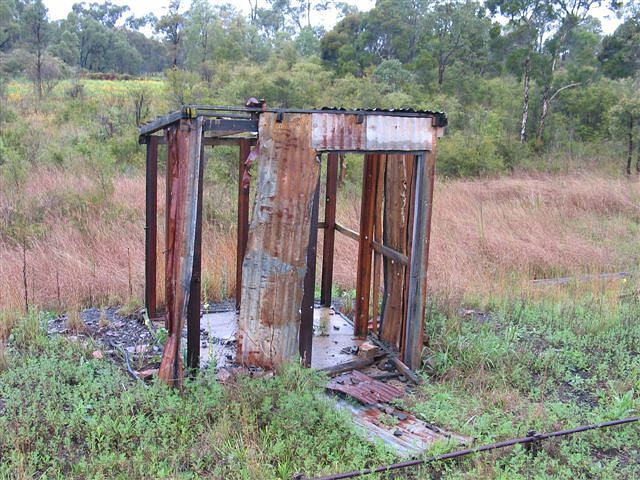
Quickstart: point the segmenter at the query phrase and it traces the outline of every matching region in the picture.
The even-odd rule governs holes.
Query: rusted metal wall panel
[[[408,245],[411,228],[409,222],[411,198],[411,189],[414,167],[414,155],[388,155],[385,179],[384,224],[384,244],[389,247],[405,255],[408,253]],[[404,327],[405,280],[406,266],[386,256],[383,261],[384,271],[384,292],[382,322],[380,333],[381,338],[397,348],[401,347],[402,334]]]
[[[278,122],[279,114],[266,112],[260,116],[259,131],[257,191],[243,268],[241,302],[239,321],[237,360],[244,364],[271,368],[299,357],[300,308],[303,294],[303,283],[306,273],[312,202],[320,171],[320,164],[311,145],[311,115],[284,113]]]
[[[312,147],[317,150],[335,151],[365,150],[365,117],[360,117],[361,123],[358,123],[358,115],[329,114],[315,113],[311,115],[312,119]]]
[[[432,121],[430,118],[402,117],[384,116],[366,116],[366,138],[365,149],[371,151],[418,151],[431,150],[432,129],[431,125]]]
[[[312,115],[312,147],[318,150],[327,151],[420,151],[431,150],[432,129],[432,119],[428,118],[376,115],[334,114],[315,113]]]
[[[159,373],[159,378],[167,384],[182,387],[184,374],[180,344],[183,329],[187,316],[194,263],[194,259],[199,201],[202,119],[181,120],[177,127],[171,127],[167,132],[169,147],[168,170],[167,215],[166,271],[165,283],[167,310],[166,322],[168,331],[168,337],[164,347]]]

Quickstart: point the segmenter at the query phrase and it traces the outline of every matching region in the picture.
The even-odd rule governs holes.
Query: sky
[[[138,17],[150,13],[154,13],[158,18],[165,13],[170,0],[111,0],[113,4],[122,5],[128,5],[132,13]],[[71,10],[72,5],[81,0],[43,0],[49,11],[50,19],[55,20],[65,18]],[[611,34],[621,22],[615,15],[607,11],[606,7],[600,7],[593,10],[593,15],[601,20],[604,34]],[[249,9],[249,4],[248,0],[211,0],[211,4],[232,4],[239,10],[248,13]],[[347,3],[357,6],[359,10],[366,11],[372,8],[375,4],[375,0],[348,0]],[[321,14],[317,13],[317,21],[321,22],[327,29],[331,28],[335,22],[335,18],[328,16],[321,17]],[[98,2],[101,0],[87,0],[87,3]],[[182,2],[187,7],[190,1],[186,0]]]

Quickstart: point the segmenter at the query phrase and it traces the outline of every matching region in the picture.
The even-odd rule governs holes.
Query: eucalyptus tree
[[[48,18],[48,10],[44,5],[42,0],[30,0],[25,2],[21,14],[21,25],[23,30],[21,38],[28,50],[32,52],[34,56],[33,74],[36,90],[39,100],[43,95],[43,73],[45,56],[45,52],[50,40],[51,32],[51,28]]]
[[[437,79],[438,85],[443,85],[447,68],[457,62],[461,62],[470,67],[474,66],[480,67],[485,64],[488,56],[489,35],[492,24],[491,20],[487,17],[485,7],[478,2],[473,1],[445,0],[431,3],[426,13],[421,19],[421,31],[424,32],[420,47],[430,53],[437,63]]]
[[[626,19],[615,31],[612,35],[607,36],[603,39],[601,52],[598,56],[603,72],[611,78],[620,78],[631,77],[640,71],[640,4],[633,10],[630,9],[630,15]]]
[[[17,4],[15,0],[0,0],[0,52],[7,51],[12,48],[15,42],[19,38],[20,30],[20,26],[18,14]]]
[[[183,38],[183,32],[185,21],[184,15],[180,12],[181,0],[171,0],[165,15],[161,16],[155,26],[155,31],[163,36],[164,40],[169,47],[173,67],[177,67],[181,59],[181,50]]]
[[[612,122],[611,127],[614,135],[620,135],[626,137],[626,143],[627,149],[625,170],[628,176],[631,174],[632,159],[635,145],[637,150],[636,172],[640,174],[640,141],[637,139],[640,134],[640,97],[638,93],[640,90],[640,76],[634,80],[628,79],[621,81],[621,85],[623,92],[617,104],[612,108],[611,113]]]
[[[556,86],[554,81],[559,67],[569,48],[568,40],[572,32],[590,20],[590,14],[594,8],[605,5],[612,10],[617,10],[621,6],[619,2],[612,0],[605,1],[601,0],[548,0],[551,20],[555,29],[552,36],[546,41],[544,50],[546,61],[542,63],[541,81],[543,90],[541,111],[536,132],[536,139],[539,143],[543,143],[546,120],[552,103],[562,91],[581,85],[581,82],[567,82]]]
[[[545,0],[489,0],[485,3],[493,14],[498,13],[509,19],[508,34],[512,41],[513,49],[520,60],[521,68],[521,76],[523,85],[522,112],[520,124],[520,142],[525,143],[527,139],[527,127],[529,119],[530,89],[532,73],[532,63],[541,56],[545,36],[550,29],[554,13],[549,1]]]

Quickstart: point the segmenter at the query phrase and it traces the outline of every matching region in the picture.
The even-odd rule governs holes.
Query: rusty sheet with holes
[[[381,440],[401,456],[406,457],[411,457],[424,452],[435,443],[467,446],[472,444],[473,438],[448,432],[417,418],[415,415],[385,405],[360,405],[344,400],[339,400],[336,406],[351,413],[354,423],[364,429],[367,437],[372,441]]]
[[[359,401],[365,405],[388,402],[400,398],[405,395],[403,391],[386,383],[376,380],[356,370],[335,377],[328,382],[327,389],[331,391],[343,393]]]

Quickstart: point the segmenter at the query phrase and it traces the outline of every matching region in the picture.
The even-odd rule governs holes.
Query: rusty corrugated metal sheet
[[[312,113],[312,148],[323,151],[417,151],[432,150],[432,137],[435,130],[432,126],[432,119],[420,117],[401,117],[385,115],[365,115],[326,113]]]
[[[365,129],[364,118],[359,124],[357,115],[313,113],[312,115],[312,147],[318,150],[324,150],[328,151],[335,150],[340,151],[357,150],[361,150],[365,149]]]
[[[372,151],[382,151],[386,150],[395,151],[418,151],[431,150],[432,146],[432,122],[431,118],[410,117],[402,117],[370,115],[366,117],[366,149]]]
[[[375,380],[364,374],[356,370],[332,378],[326,388],[330,390],[343,393],[358,400],[364,404],[373,404],[383,402],[389,402],[404,396],[404,391],[380,381]]]
[[[338,400],[338,407],[351,413],[355,423],[364,429],[368,438],[373,441],[380,439],[388,446],[404,457],[414,456],[424,452],[436,442],[443,443],[449,442],[454,445],[469,445],[473,442],[472,438],[448,432],[427,423],[417,418],[412,414],[389,407],[384,407],[359,405],[343,400]]]
[[[243,364],[271,368],[299,359],[299,343],[300,313],[303,294],[303,281],[306,273],[312,202],[320,171],[315,151],[311,146],[311,116],[302,114],[286,113],[282,115],[267,112],[260,116],[258,158],[259,165],[256,195],[242,274],[241,306],[239,320],[237,360]]]

